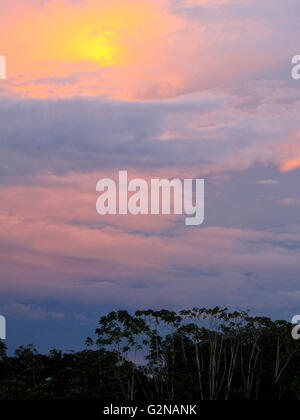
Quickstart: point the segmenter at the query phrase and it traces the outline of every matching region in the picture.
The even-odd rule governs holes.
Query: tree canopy
[[[8,357],[6,346],[0,341],[0,400],[90,400],[107,401],[136,400],[147,401],[160,400],[177,401],[254,399],[269,400],[298,400],[300,396],[300,342],[291,337],[292,325],[285,321],[274,321],[266,317],[251,317],[247,311],[231,312],[226,308],[217,307],[212,309],[198,308],[176,312],[165,310],[145,310],[132,313],[123,310],[111,312],[100,319],[94,335],[86,340],[86,348],[79,352],[64,353],[58,350],[53,350],[47,355],[39,354],[33,345],[19,347],[13,357]]]

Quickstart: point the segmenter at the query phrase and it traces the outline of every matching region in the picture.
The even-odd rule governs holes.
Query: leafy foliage
[[[292,325],[285,321],[274,321],[265,317],[251,317],[248,312],[231,312],[226,308],[217,307],[212,309],[198,308],[183,310],[178,313],[166,310],[154,311],[138,311],[132,314],[126,311],[112,312],[101,318],[94,337],[86,340],[87,349],[77,353],[64,353],[54,349],[47,355],[40,355],[32,345],[18,348],[13,357],[8,357],[5,345],[0,342],[0,400],[108,400],[112,401],[129,400],[191,400],[225,400],[229,399],[294,400],[300,399],[300,343],[291,337]]]

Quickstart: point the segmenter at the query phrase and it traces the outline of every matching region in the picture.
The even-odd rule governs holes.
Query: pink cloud
[[[281,279],[294,273],[299,269],[299,253],[297,249],[292,251],[276,245],[277,241],[294,241],[300,239],[300,233],[296,230],[292,233],[261,232],[248,230],[218,227],[188,228],[174,219],[161,217],[131,218],[112,217],[100,219],[94,208],[96,195],[94,191],[87,193],[86,184],[94,175],[89,174],[81,179],[77,176],[54,181],[53,177],[44,180],[44,186],[12,187],[1,187],[2,204],[0,212],[1,270],[1,292],[34,297],[53,297],[57,299],[104,303],[108,301],[134,303],[137,299],[146,304],[156,299],[162,303],[195,301],[196,297],[219,295],[231,300],[250,286],[244,272],[254,272],[258,283],[264,287],[271,287],[277,282],[279,288],[284,288]]]
[[[38,7],[33,3],[19,2],[18,9],[6,6],[0,19],[0,34],[7,42],[2,53],[7,56],[9,78],[1,87],[2,94],[11,96],[36,97],[108,96],[114,98],[147,100],[169,98],[184,94],[216,88],[232,87],[239,81],[245,81],[260,72],[271,71],[282,62],[283,52],[278,52],[276,40],[282,40],[282,31],[277,32],[267,19],[231,14],[230,22],[226,13],[223,19],[218,15],[213,19],[192,19],[177,12],[171,7],[173,2],[165,0],[125,0],[114,0],[109,2],[90,0],[73,3],[68,0],[51,0]],[[191,1],[183,3],[186,7],[200,6],[217,7],[226,4],[238,4],[238,1],[205,0],[205,2]]]

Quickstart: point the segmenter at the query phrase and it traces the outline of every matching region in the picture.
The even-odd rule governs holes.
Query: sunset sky
[[[0,2],[0,55],[6,56],[7,80],[0,80],[0,312],[8,321],[8,346],[13,349],[20,344],[34,343],[42,352],[54,347],[66,349],[79,347],[95,328],[98,317],[113,309],[165,308],[172,309],[221,305],[290,320],[300,309],[300,82],[291,78],[292,57],[300,53],[300,0],[11,0]],[[127,170],[131,178],[205,178],[205,223],[198,227],[186,227],[182,216],[99,216],[96,211],[96,183],[101,178],[116,178],[119,170]]]

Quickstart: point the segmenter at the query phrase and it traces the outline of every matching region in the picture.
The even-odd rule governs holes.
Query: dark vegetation
[[[237,312],[231,313],[226,309],[215,308],[211,310],[194,308],[176,313],[165,310],[157,311],[138,311],[133,315],[125,311],[112,312],[100,319],[94,339],[88,338],[86,342],[86,349],[76,353],[64,353],[54,349],[47,355],[38,354],[32,345],[18,348],[13,357],[7,357],[5,344],[0,342],[0,400],[94,400],[105,401],[134,400],[151,401],[160,400],[177,401],[257,399],[262,400],[300,400],[300,342],[291,338],[292,325],[285,321],[274,321],[264,317],[252,317],[246,312]]]

